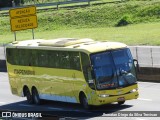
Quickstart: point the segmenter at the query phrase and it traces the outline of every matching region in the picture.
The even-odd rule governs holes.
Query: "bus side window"
[[[7,52],[6,50],[7,54],[7,61],[11,64],[15,65],[19,65],[20,61],[19,49],[17,49],[7,48]]]
[[[19,64],[23,66],[28,66],[29,64],[28,65],[29,59],[29,55],[28,50],[24,49],[19,49]]]
[[[69,60],[69,56],[68,52],[64,51],[60,51],[59,53],[58,51],[58,57],[57,55],[58,58],[56,59],[59,59],[59,67],[64,69],[68,69],[70,67]]]
[[[43,67],[48,67],[48,56],[47,51],[39,51],[38,54],[38,66]]]
[[[92,79],[91,71],[90,62],[88,55],[84,53],[81,53],[81,57],[82,65],[83,73],[86,80],[87,81]]]
[[[59,63],[59,59],[57,51],[48,51],[48,59],[49,67],[54,68],[59,68],[60,67]]]
[[[70,68],[76,70],[81,70],[80,65],[80,61],[79,52],[69,52],[69,56]]]
[[[56,51],[53,56],[53,61],[54,67],[59,68],[60,66],[60,58],[58,53]]]
[[[30,61],[29,65],[32,66],[38,66],[38,50],[32,50],[31,55]]]
[[[13,59],[12,61],[13,57],[12,59],[13,55],[12,50],[11,48],[7,48],[6,51],[7,55],[6,53],[7,57],[6,55],[7,59],[7,62],[11,64],[13,64]]]
[[[12,58],[14,66],[15,65],[19,65],[19,50],[18,49],[14,49],[12,50],[13,54]]]

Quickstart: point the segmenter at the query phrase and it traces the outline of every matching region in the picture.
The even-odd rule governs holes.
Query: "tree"
[[[0,0],[0,8],[3,7],[11,7],[12,5],[12,0]]]

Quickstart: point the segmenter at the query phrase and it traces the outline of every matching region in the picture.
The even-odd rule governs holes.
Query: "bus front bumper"
[[[139,95],[138,91],[135,92],[122,95],[114,96],[112,96],[104,97],[106,96],[102,97],[96,97],[98,98],[92,101],[93,102],[92,105],[96,105],[96,106],[100,105],[109,104],[115,102],[119,102],[128,100],[137,99]]]

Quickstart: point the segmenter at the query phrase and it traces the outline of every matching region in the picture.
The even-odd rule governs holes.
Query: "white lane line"
[[[136,118],[136,120],[148,120],[148,119]]]
[[[138,98],[138,100],[147,101],[152,101],[152,99],[148,99],[142,98]]]
[[[59,110],[70,111],[80,112],[87,113],[91,113],[93,112],[89,112],[80,110],[68,110],[61,108],[50,107],[46,107],[49,109],[55,110]]]
[[[91,112],[90,112],[82,110],[71,110],[73,111],[86,113],[93,113]]]
[[[29,107],[33,107],[33,105],[29,105],[23,104],[19,104],[19,106],[24,106]]]
[[[0,102],[0,104],[5,104],[7,102]]]
[[[60,108],[48,107],[47,106],[48,109],[57,110],[65,110],[61,108]]]

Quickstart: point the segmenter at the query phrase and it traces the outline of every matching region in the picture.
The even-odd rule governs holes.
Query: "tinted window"
[[[41,50],[19,49],[12,49],[8,48],[7,51],[7,58],[8,62],[15,65],[30,66],[44,67],[57,68],[70,69],[81,70],[80,63],[80,61],[79,52],[75,52],[61,51],[55,51],[45,50]]]
[[[81,59],[83,72],[84,76],[87,81],[91,79],[92,79],[91,73],[91,69],[90,62],[88,55],[84,53],[81,53]]]
[[[19,54],[17,49],[6,49],[7,57],[7,61],[11,64],[19,64],[19,55],[17,54]]]

